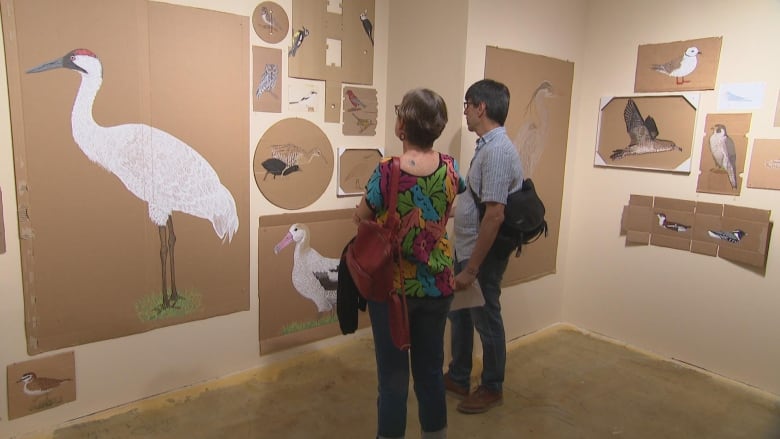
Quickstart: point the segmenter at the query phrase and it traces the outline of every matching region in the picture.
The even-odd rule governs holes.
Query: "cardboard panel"
[[[364,193],[365,187],[370,177],[383,156],[383,148],[371,149],[363,149],[339,148],[338,153],[339,158],[338,163],[338,196],[360,196]]]
[[[259,333],[261,355],[341,334],[334,305],[330,310],[324,304],[336,302],[317,302],[324,297],[335,298],[335,291],[322,288],[320,282],[310,277],[313,271],[336,268],[343,249],[356,232],[356,227],[352,221],[354,209],[342,209],[330,211],[263,216],[259,220],[258,249]],[[300,239],[279,248],[292,227],[302,230],[296,235]],[[359,327],[368,326],[367,314],[360,312],[359,317]]]
[[[715,86],[722,42],[722,37],[713,37],[657,44],[650,44],[640,45],[638,49],[634,92],[654,92],[700,90],[713,90]],[[687,66],[694,67],[691,71]],[[678,76],[685,73],[684,77]]]
[[[324,121],[339,123],[341,102],[341,83],[362,84],[369,85],[373,83],[373,32],[370,38],[364,29],[361,14],[365,15],[373,28],[375,5],[373,0],[341,0],[341,14],[328,12],[328,0],[293,0],[293,11],[291,41],[291,49],[295,45],[296,35],[304,31],[305,38],[298,48],[289,52],[288,61],[289,77],[324,80],[326,84],[325,107]],[[327,39],[339,41],[340,54],[341,65],[327,62],[327,51],[336,49],[327,45]]]
[[[289,20],[287,14],[281,6],[274,2],[270,1],[264,1],[256,6],[252,14],[252,25],[255,32],[262,40],[268,43],[273,44],[281,42],[289,32]]]
[[[249,308],[248,186],[245,172],[245,146],[248,141],[248,21],[245,17],[142,0],[60,2],[55,0],[2,0],[19,211],[23,278],[28,352],[33,353],[122,336],[182,322],[235,312]],[[167,241],[171,235],[158,232],[170,208],[175,226],[175,280],[182,299],[163,307],[161,279],[173,273],[172,259],[161,263],[161,237]],[[79,55],[90,69],[84,76],[67,68],[27,74],[28,70],[52,59],[57,60],[76,48],[85,48],[95,55]],[[218,185],[223,187],[212,194],[227,208],[218,215],[209,213],[216,205],[194,195],[199,189]],[[82,78],[96,94],[93,108],[74,108],[74,97],[84,95],[89,103],[89,88],[79,89]],[[94,137],[74,137],[71,113],[81,125],[95,122]],[[147,135],[123,137],[139,125],[152,126]],[[209,54],[209,62],[202,62],[204,52]],[[208,28],[210,32],[191,32]]]
[[[343,116],[342,133],[345,135],[368,136],[372,136],[376,134],[376,130],[378,110],[377,91],[374,89],[351,87],[344,87],[343,97],[344,95],[343,106],[344,112]]]
[[[752,115],[747,113],[739,114],[708,114],[705,123],[705,133],[703,137],[699,175],[697,182],[697,192],[713,193],[729,195],[739,195],[741,191],[742,181],[747,153],[748,141],[747,133],[749,133]],[[736,158],[733,164],[734,178],[733,187],[729,169],[732,164],[729,158],[730,145],[733,145]],[[724,128],[727,135],[724,139],[716,131],[723,132]],[[720,158],[720,163],[715,162],[716,155]]]
[[[632,195],[628,206],[624,206],[622,222],[627,244],[646,243],[648,235],[652,245],[673,248],[711,256],[716,256],[736,262],[760,268],[765,268],[771,226],[769,222],[770,211],[752,208],[656,197],[652,208],[646,206],[647,198]],[[647,224],[652,222],[652,229],[647,232]]]
[[[50,409],[76,400],[76,386],[75,359],[74,352],[66,352],[60,354],[12,364],[7,367],[8,416],[13,419]]]
[[[524,165],[524,177],[533,179],[536,189],[546,208],[546,218],[550,234],[523,248],[520,258],[511,257],[504,278],[504,285],[515,284],[555,272],[563,191],[563,183],[570,110],[574,63],[545,56],[492,47],[486,47],[485,76],[503,82],[510,90],[511,96],[509,113],[505,126],[508,134],[517,147]]]
[[[773,189],[777,190],[780,189],[780,140],[776,139],[756,139],[753,143],[750,166],[748,177],[747,185],[752,188]]]
[[[690,172],[690,160],[692,148],[692,141],[699,98],[697,94],[681,95],[638,96],[628,97],[605,97],[601,99],[596,151],[593,163],[598,166],[620,167],[659,170],[684,173]],[[658,130],[656,137],[645,134],[641,137],[637,134],[641,128],[637,128],[637,120],[643,120],[646,133],[654,126]],[[629,110],[631,108],[629,101],[633,101],[638,113]],[[653,119],[654,125],[647,123],[648,117]]]

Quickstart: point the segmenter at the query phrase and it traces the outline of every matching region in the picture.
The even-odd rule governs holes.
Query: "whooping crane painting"
[[[52,0],[3,1],[3,6],[14,5],[14,20],[4,24],[16,171],[19,209],[30,213],[20,220],[23,274],[29,352],[34,353],[150,330],[154,328],[248,309],[248,187],[244,168],[248,131],[247,87],[249,66],[246,17],[154,2],[124,0],[107,4],[98,0],[79,3],[91,12],[87,23],[81,11]],[[202,36],[190,30],[204,28],[216,29]],[[147,19],[138,21],[139,4]],[[39,15],[40,7],[57,13]],[[191,38],[177,38],[176,33],[187,33]]]

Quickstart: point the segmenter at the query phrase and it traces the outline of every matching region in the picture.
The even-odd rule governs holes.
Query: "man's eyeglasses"
[[[471,102],[467,100],[463,102],[463,104],[464,112],[468,107],[470,103],[471,105]]]

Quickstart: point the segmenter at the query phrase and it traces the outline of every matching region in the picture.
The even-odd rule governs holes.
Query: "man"
[[[503,386],[506,358],[506,343],[500,303],[500,284],[510,256],[490,251],[504,217],[504,209],[508,194],[522,188],[523,175],[520,158],[504,127],[509,107],[510,90],[503,84],[487,78],[473,84],[465,93],[464,112],[468,129],[479,136],[469,171],[467,184],[469,188],[459,198],[455,210],[456,289],[464,288],[477,280],[485,297],[485,306],[458,310],[450,313],[452,358],[445,380],[447,390],[465,399],[456,407],[462,413],[481,413],[503,403]],[[469,394],[472,363],[474,327],[479,334],[483,348],[483,367],[481,383],[473,393]],[[475,196],[484,204],[485,212],[481,219],[478,203]]]

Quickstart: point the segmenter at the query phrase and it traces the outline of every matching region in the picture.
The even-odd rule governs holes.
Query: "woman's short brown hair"
[[[409,142],[418,146],[426,148],[432,147],[434,142],[441,134],[448,120],[446,104],[441,96],[431,90],[423,88],[412,89],[404,95],[401,104],[397,106],[396,115],[403,124],[403,129]]]

